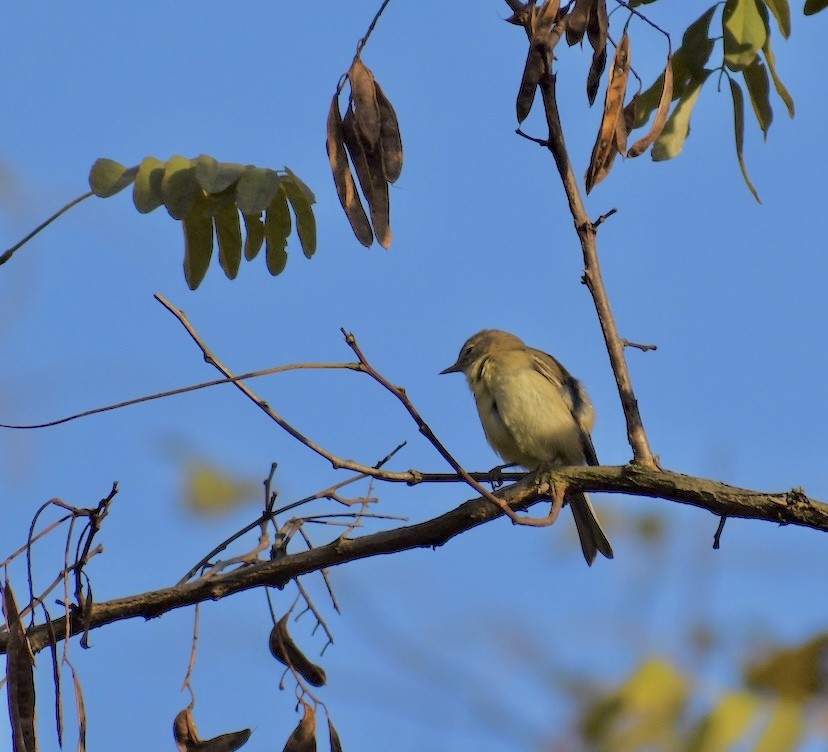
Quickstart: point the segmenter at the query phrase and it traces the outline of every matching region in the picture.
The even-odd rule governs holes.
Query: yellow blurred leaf
[[[798,745],[803,733],[805,722],[805,709],[800,702],[783,699],[779,699],[774,705],[768,724],[752,752],[792,752]]]
[[[754,694],[747,692],[732,692],[724,695],[717,705],[701,723],[692,742],[687,748],[687,752],[725,752],[741,739],[756,716],[760,701]]]
[[[246,479],[239,478],[224,471],[215,465],[204,461],[197,461],[189,464],[185,470],[185,483],[184,496],[185,502],[190,509],[200,514],[216,514],[231,510],[254,499],[260,492],[259,484]]]

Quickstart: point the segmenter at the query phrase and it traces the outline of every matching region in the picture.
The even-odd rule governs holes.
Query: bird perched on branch
[[[570,465],[599,465],[590,435],[595,418],[593,406],[583,386],[551,355],[528,346],[515,335],[499,330],[484,330],[467,339],[456,362],[440,374],[464,372],[475,399],[479,415],[489,444],[506,461],[532,470]],[[585,559],[590,566],[599,552],[607,558],[613,558],[613,552],[586,493],[570,495],[568,502],[572,510]]]

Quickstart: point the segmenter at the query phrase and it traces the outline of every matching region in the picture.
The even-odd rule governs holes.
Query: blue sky
[[[359,247],[340,211],[323,146],[327,103],[378,3],[356,0],[330,7],[288,3],[52,4],[3,8],[0,228],[7,246],[85,188],[89,166],[101,155],[134,165],[146,156],[211,154],[221,160],[292,169],[315,190],[320,249],[308,262],[292,238],[285,274],[271,279],[259,258],[230,283],[216,265],[196,293],[183,283],[181,228],[162,210],[138,216],[128,191],[108,200],[90,199],[41,234],[0,270],[0,422],[34,422],[215,377],[178,323],[151,296],[160,291],[183,310],[217,355],[238,372],[293,362],[350,360],[338,328],[352,330],[372,363],[410,396],[445,445],[470,469],[495,465],[461,377],[437,377],[469,335],[486,326],[507,329],[560,358],[588,387],[599,414],[594,441],[603,463],[629,460],[622,415],[590,298],[580,282],[582,259],[550,157],[514,133],[514,102],[526,52],[522,31],[503,23],[507,7],[493,0],[435,5],[392,2],[363,56],[398,110],[407,161],[392,195],[392,250]],[[584,566],[568,514],[553,530],[516,529],[501,520],[441,548],[366,561],[331,572],[343,614],[334,616],[318,580],[307,582],[337,637],[323,658],[331,683],[324,692],[347,749],[536,749],[571,719],[556,690],[568,676],[617,681],[653,651],[694,672],[702,699],[729,687],[740,656],[826,628],[826,603],[818,598],[826,557],[819,533],[731,519],[718,552],[710,550],[717,519],[701,511],[654,500],[598,497],[595,501],[616,548],[616,561]],[[657,352],[628,354],[649,440],[666,467],[768,492],[798,487],[826,500],[826,260],[824,67],[814,63],[826,31],[826,14],[806,20],[796,7],[791,42],[775,41],[778,69],[796,100],[797,117],[790,121],[778,99],[768,144],[748,119],[745,154],[762,206],[745,189],[733,152],[730,95],[710,81],[702,93],[683,156],[657,165],[645,157],[622,164],[587,199],[592,216],[619,209],[600,229],[600,257],[622,336],[659,345]],[[36,507],[51,497],[90,507],[118,480],[121,492],[101,537],[106,552],[89,567],[98,601],[170,585],[208,550],[255,514],[254,506],[218,519],[196,518],[181,505],[181,463],[203,457],[244,478],[262,480],[275,460],[281,501],[290,502],[340,479],[229,387],[178,397],[38,432],[0,432],[1,552],[21,546]],[[123,623],[93,633],[91,652],[72,646],[86,691],[91,749],[171,748],[169,724],[187,700],[178,690],[188,662],[192,613],[180,611],[148,623]],[[252,725],[251,750],[280,748],[295,722],[290,691],[278,692],[278,671],[266,652],[268,617],[262,593],[248,593],[203,609],[196,717],[204,737]],[[253,387],[308,435],[338,454],[372,464],[407,439],[396,468],[446,469],[393,399],[357,374],[295,373],[257,381]],[[559,50],[559,99],[575,170],[583,175],[599,120],[583,94],[588,54]],[[378,487],[379,511],[420,520],[454,507],[472,494],[441,488]],[[632,25],[632,63],[651,81],[663,60],[662,40],[644,25]],[[675,35],[707,5],[677,10],[662,2],[647,10]],[[662,514],[667,533],[660,545],[644,546],[632,532],[637,518]],[[699,621],[713,625],[717,648],[702,660],[688,647],[688,633]],[[48,658],[40,656],[43,734],[50,739]],[[39,553],[43,582],[49,581],[63,554],[59,541]],[[294,629],[310,655],[315,647],[305,618]],[[543,125],[534,113],[524,127],[540,137]],[[19,568],[11,570],[19,594],[26,583]],[[293,600],[286,592],[276,596],[279,611]],[[336,533],[312,530],[320,544]]]

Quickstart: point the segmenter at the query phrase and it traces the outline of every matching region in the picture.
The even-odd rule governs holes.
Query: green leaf
[[[759,7],[760,0],[726,0],[723,17],[725,64],[732,70],[736,71],[741,70],[750,65],[764,44],[768,34],[767,22],[762,17]]]
[[[162,192],[162,181],[164,173],[165,163],[155,157],[149,156],[142,160],[135,178],[133,190],[133,201],[136,208],[140,213],[149,213],[164,203]]]
[[[795,114],[795,104],[791,95],[779,77],[776,70],[775,57],[770,44],[770,38],[769,36],[763,48],[767,65],[777,93],[786,105],[789,116],[793,118]]]
[[[297,230],[304,255],[309,259],[315,254],[317,239],[315,218],[306,194],[293,180],[299,180],[293,173],[289,173],[288,178],[282,182],[282,186],[296,217]]]
[[[195,171],[193,162],[185,157],[176,155],[167,162],[161,186],[162,194],[167,211],[175,219],[182,219],[190,213],[197,199],[203,197],[203,192],[195,177]]]
[[[265,223],[266,258],[268,271],[274,276],[280,274],[285,268],[287,261],[287,254],[285,250],[287,239],[291,231],[291,220],[285,193],[281,188],[276,194],[266,212]]]
[[[732,78],[728,77],[732,95],[734,110],[735,143],[738,162],[745,181],[747,185],[757,202],[761,203],[761,200],[747,173],[743,152],[744,138],[744,100],[741,88],[737,82]]]
[[[764,732],[752,752],[792,752],[797,748],[802,737],[805,723],[805,708],[801,702],[784,699],[780,699],[775,702],[769,722]]]
[[[213,224],[212,217],[206,206],[206,202],[199,202],[183,217],[182,222],[184,233],[184,271],[186,282],[191,290],[195,290],[203,280],[209,266],[213,248]]]
[[[687,748],[688,752],[726,752],[741,739],[755,717],[760,702],[755,695],[745,691],[726,694],[719,703],[703,721],[692,742]]]
[[[237,275],[241,261],[242,243],[239,214],[235,204],[231,201],[222,201],[214,211],[214,221],[219,250],[219,262],[227,277],[233,280]]]
[[[308,203],[313,204],[317,202],[314,194],[307,184],[302,181],[297,174],[292,171],[289,167],[285,166],[285,172],[287,176],[301,191],[304,195]]]
[[[828,0],[806,0],[803,11],[804,15],[812,15],[828,7]]]
[[[669,118],[661,134],[652,146],[651,155],[653,161],[662,161],[674,158],[681,153],[690,129],[690,117],[704,83],[711,72],[705,70],[702,78],[684,91],[678,103]]]
[[[712,18],[718,6],[713,4],[698,19],[688,26],[684,33],[681,45],[672,58],[673,82],[673,100],[679,99],[687,89],[703,79],[705,67],[714,47],[714,42],[709,37],[709,29]],[[639,128],[645,125],[653,111],[657,109],[663,88],[664,75],[662,74],[636,101],[633,129]]]
[[[757,55],[752,64],[743,70],[743,74],[751,103],[758,122],[766,140],[768,131],[773,119],[773,113],[769,98],[769,80],[765,66]]]
[[[138,171],[138,167],[128,168],[116,161],[105,158],[99,158],[94,162],[89,175],[89,185],[94,194],[102,198],[113,196],[122,190],[133,181]]]
[[[255,258],[258,254],[263,244],[265,236],[264,226],[259,215],[252,215],[242,214],[245,225],[245,234],[244,253],[245,259],[249,261]]]
[[[245,214],[256,215],[267,209],[273,200],[279,188],[281,178],[275,171],[268,168],[261,168],[249,166],[245,169],[236,186],[236,200],[239,210]]]
[[[220,163],[211,156],[202,154],[195,161],[195,175],[200,186],[208,193],[214,194],[223,192],[239,179],[246,169],[244,165],[236,163]]]
[[[788,0],[764,0],[764,4],[768,7],[775,17],[781,33],[786,38],[790,37],[791,28],[790,9]]]

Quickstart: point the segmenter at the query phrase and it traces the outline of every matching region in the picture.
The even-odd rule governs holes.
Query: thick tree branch
[[[65,618],[54,619],[51,624],[54,635],[75,634],[121,620],[139,617],[155,618],[169,611],[208,600],[217,600],[247,589],[269,585],[281,588],[298,576],[360,559],[418,548],[441,546],[457,535],[501,516],[503,512],[499,507],[483,498],[475,498],[438,517],[419,523],[348,539],[337,539],[329,544],[183,585],[94,604],[85,615],[74,614],[67,629]],[[619,467],[574,467],[533,474],[497,493],[500,498],[514,508],[521,509],[551,498],[557,488],[568,491],[599,491],[659,498],[699,507],[719,516],[749,518],[828,531],[828,504],[809,499],[801,489],[778,493],[763,493],[668,471],[633,464]],[[27,631],[33,650],[38,651],[49,645],[48,625],[38,625]],[[0,635],[0,654],[7,650],[7,635]]]

